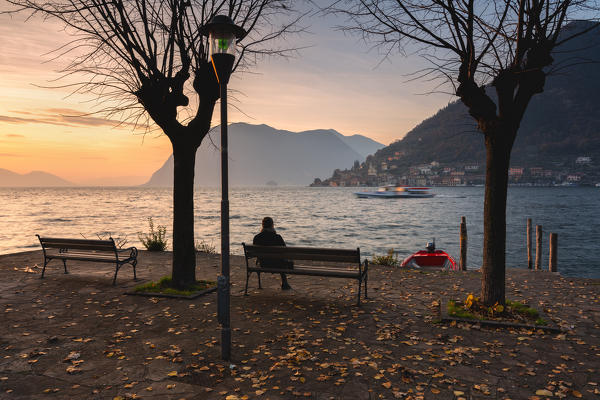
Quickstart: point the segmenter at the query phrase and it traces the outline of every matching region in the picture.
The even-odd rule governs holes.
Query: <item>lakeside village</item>
[[[394,163],[402,156],[398,151],[393,156],[387,157],[387,161],[379,161],[370,155],[364,163],[356,161],[351,169],[345,170],[336,169],[332,177],[324,180],[316,178],[310,186],[315,187],[329,186],[334,187],[357,186],[380,186],[392,184],[397,185],[422,186],[479,186],[485,184],[485,165],[477,164],[442,164],[436,161],[426,164],[407,167],[402,167]],[[546,167],[536,166],[528,167],[514,166],[509,169],[509,184],[516,186],[600,186],[600,165],[594,164],[593,159],[587,156],[580,156],[569,162],[558,162]]]

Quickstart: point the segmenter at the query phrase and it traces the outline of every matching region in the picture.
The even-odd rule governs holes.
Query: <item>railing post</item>
[[[549,271],[552,272],[557,272],[557,234],[555,233],[550,233],[550,237],[549,242],[550,242],[549,249]]]
[[[536,225],[536,249],[535,266],[535,270],[541,270],[542,258],[542,225]]]
[[[459,269],[463,271],[467,270],[467,234],[466,217],[462,215],[461,219],[460,230],[460,252]]]
[[[532,219],[528,217],[527,222],[527,255],[528,269],[531,270],[532,268],[532,248],[531,250],[532,242]]]

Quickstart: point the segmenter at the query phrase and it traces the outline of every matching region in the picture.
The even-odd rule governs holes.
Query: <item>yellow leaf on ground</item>
[[[176,371],[172,371],[167,374],[167,375],[171,377],[177,376],[177,372]]]
[[[541,390],[537,390],[535,394],[538,396],[553,396],[553,393],[548,390],[544,389],[539,389]]]
[[[384,383],[381,385],[388,389],[390,388],[392,384],[390,384],[392,383],[388,381]]]
[[[255,393],[258,397],[259,396],[265,393],[265,391],[263,390],[256,390]]]
[[[582,396],[582,395],[579,391],[573,390],[572,394],[574,394],[572,395],[578,398],[581,398]]]

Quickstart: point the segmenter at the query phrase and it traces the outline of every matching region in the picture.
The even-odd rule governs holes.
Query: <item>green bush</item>
[[[371,262],[372,264],[390,266],[398,266],[399,262],[397,257],[394,253],[394,249],[389,249],[387,255],[381,256],[374,256]]]
[[[154,225],[152,217],[148,217],[149,229],[149,234],[138,233],[138,237],[142,243],[148,251],[162,251],[166,250],[168,243],[165,237],[166,235],[166,227],[161,225],[157,226],[157,230],[154,229]]]
[[[215,254],[217,253],[216,248],[212,243],[212,241],[210,244],[204,241],[205,240],[201,240],[197,242],[196,243],[195,247],[197,252],[205,253],[210,254]]]

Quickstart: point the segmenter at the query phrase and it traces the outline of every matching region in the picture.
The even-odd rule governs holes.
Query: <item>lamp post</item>
[[[222,178],[221,225],[221,275],[217,278],[218,290],[217,306],[218,310],[218,320],[221,325],[221,355],[223,360],[230,360],[231,350],[230,303],[230,257],[228,179],[228,151],[227,128],[227,86],[235,60],[236,46],[236,40],[244,37],[246,33],[243,28],[236,25],[227,15],[217,15],[212,18],[210,22],[200,28],[200,33],[209,38],[209,54],[220,86],[221,112],[221,166]]]

